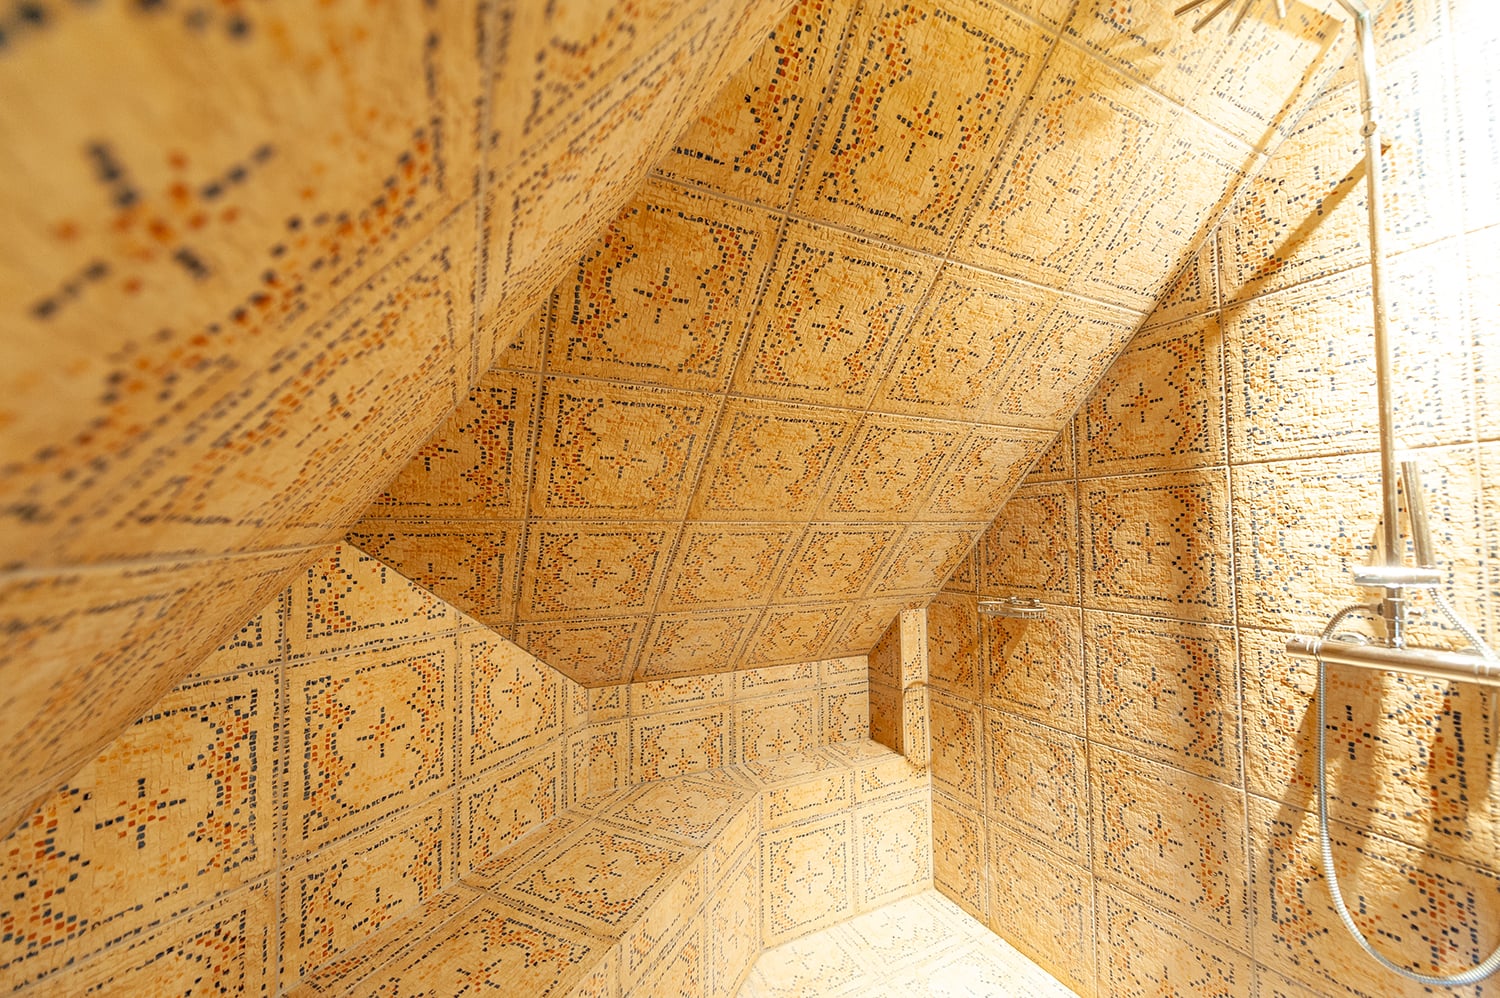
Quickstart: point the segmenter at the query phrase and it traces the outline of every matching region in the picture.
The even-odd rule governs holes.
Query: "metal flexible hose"
[[[1500,970],[1500,945],[1472,968],[1450,976],[1438,976],[1422,974],[1396,964],[1374,949],[1356,924],[1344,900],[1334,864],[1333,849],[1328,824],[1326,753],[1326,663],[1317,657],[1317,797],[1322,868],[1335,909],[1349,933],[1367,954],[1391,972],[1424,985],[1438,987],[1459,987],[1479,982]],[[1494,660],[1494,653],[1454,611],[1440,593],[1433,591],[1439,606],[1450,620],[1485,658]],[[1355,604],[1341,609],[1329,622],[1322,634],[1324,640],[1330,639],[1342,621],[1353,613],[1362,612],[1378,615],[1378,606]]]

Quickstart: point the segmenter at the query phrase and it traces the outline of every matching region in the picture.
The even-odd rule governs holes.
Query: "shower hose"
[[[1326,746],[1326,664],[1317,657],[1317,797],[1322,868],[1334,906],[1345,927],[1364,951],[1385,968],[1408,979],[1428,986],[1455,987],[1476,983],[1494,974],[1500,967],[1500,945],[1473,968],[1448,976],[1425,975],[1396,964],[1373,948],[1355,922],[1344,900],[1334,865],[1333,849],[1328,826]],[[1481,656],[1488,660],[1495,661],[1495,654],[1469,625],[1459,617],[1440,592],[1434,591],[1432,595],[1445,616]],[[1355,612],[1379,616],[1379,608],[1373,605],[1355,604],[1341,609],[1330,621],[1322,634],[1324,640],[1331,638],[1341,622]]]

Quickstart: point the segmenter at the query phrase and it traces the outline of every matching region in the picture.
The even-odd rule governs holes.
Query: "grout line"
[[[1074,291],[1060,289],[985,265],[956,259],[947,254],[940,254],[914,248],[894,241],[889,237],[786,209],[775,208],[723,192],[695,181],[654,173],[650,175],[657,181],[763,213],[784,216],[788,221],[840,233],[883,250],[905,256],[923,258],[941,266],[948,264],[976,271],[1014,284],[1097,307],[1142,316],[1147,315],[1138,308]]]

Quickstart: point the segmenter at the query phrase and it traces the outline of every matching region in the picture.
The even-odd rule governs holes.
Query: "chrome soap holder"
[[[978,603],[979,612],[984,615],[1027,620],[1037,620],[1045,618],[1045,608],[1038,598],[1007,597],[1001,599],[982,601]]]

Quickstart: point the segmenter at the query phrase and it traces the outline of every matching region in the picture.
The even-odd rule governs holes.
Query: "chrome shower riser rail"
[[[1439,680],[1464,681],[1500,688],[1500,664],[1473,654],[1418,648],[1399,648],[1297,635],[1286,642],[1286,651],[1293,657],[1372,670],[1408,672]]]

